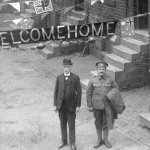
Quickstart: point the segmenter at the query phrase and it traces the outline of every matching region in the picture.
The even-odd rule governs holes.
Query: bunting
[[[3,6],[10,5],[15,9],[20,12],[20,2],[19,2],[16,0],[17,1],[13,0],[15,1],[9,1],[4,3],[0,3],[0,8],[1,10]],[[27,5],[31,4],[29,3],[33,1],[24,1],[25,4],[26,2],[26,6]]]
[[[93,5],[97,2],[105,3],[104,2],[104,0],[91,0],[91,5]]]
[[[135,34],[134,22],[134,18],[133,17],[129,17],[127,18],[126,18],[122,20],[121,21],[121,35],[122,37],[131,36]]]

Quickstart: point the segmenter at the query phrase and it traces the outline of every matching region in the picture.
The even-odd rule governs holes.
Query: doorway
[[[146,15],[141,17],[135,18],[135,28],[138,29],[148,29],[148,15]],[[137,0],[137,3],[136,14],[143,14],[148,13],[148,0]]]

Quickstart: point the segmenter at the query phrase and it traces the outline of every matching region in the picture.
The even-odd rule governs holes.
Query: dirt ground
[[[35,50],[28,50],[24,51],[18,50],[0,50],[0,150],[53,150],[57,149],[58,144],[60,141],[60,129],[58,115],[54,112],[53,101],[53,95],[56,76],[63,71],[61,65],[63,57],[54,58],[47,60]],[[109,139],[113,146],[112,150],[149,150],[150,146],[149,142],[150,136],[149,130],[140,128],[139,125],[139,117],[140,113],[148,112],[148,107],[150,100],[150,87],[145,87],[128,91],[122,93],[126,104],[127,108],[123,115],[119,116],[119,118],[116,122],[114,130],[111,131]],[[76,131],[77,141],[76,143],[78,150],[93,150],[93,145],[96,141],[96,136],[93,115],[87,111],[85,96],[85,92],[83,89],[82,104],[81,111],[77,114],[76,125]],[[78,73],[82,80],[83,78],[91,76],[87,73],[94,68],[96,60],[93,56],[89,56],[82,58],[74,55],[70,55],[74,63],[73,72]],[[101,146],[99,150],[106,150],[106,146]],[[62,149],[65,150],[69,150],[69,146]]]

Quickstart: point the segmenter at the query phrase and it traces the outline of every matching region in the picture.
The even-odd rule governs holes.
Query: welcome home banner
[[[110,22],[104,22],[88,24],[80,25],[79,25],[59,26],[47,28],[35,28],[24,30],[16,30],[0,32],[0,46],[14,45],[23,44],[35,43],[48,41],[51,40],[60,40],[71,39],[75,39],[83,37],[94,36],[104,36],[113,35],[115,32],[116,26],[118,21],[112,21]]]

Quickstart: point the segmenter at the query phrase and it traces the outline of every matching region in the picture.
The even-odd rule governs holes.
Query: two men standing
[[[56,108],[56,112],[58,111],[60,120],[61,130],[62,142],[58,148],[61,148],[67,145],[67,124],[68,122],[69,130],[69,141],[71,149],[72,150],[76,150],[75,141],[75,123],[76,113],[79,109],[81,105],[81,96],[82,92],[80,83],[80,79],[78,76],[71,72],[72,63],[70,59],[64,59],[63,62],[64,71],[61,75],[57,76],[54,95],[54,105]],[[107,93],[113,88],[119,88],[117,84],[111,77],[106,74],[106,67],[109,65],[105,62],[97,62],[96,65],[98,74],[90,79],[86,93],[87,99],[87,104],[91,112],[94,112],[95,122],[96,131],[98,140],[96,144],[95,143],[94,148],[97,148],[104,144],[109,148],[111,148],[112,147],[108,140],[108,136],[109,130],[113,128],[114,119],[118,118],[117,117],[111,106],[110,100],[107,97]],[[102,139],[102,135],[103,133],[103,137]]]

